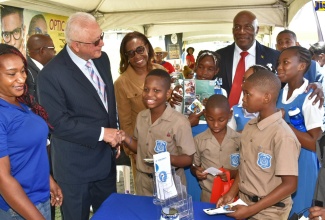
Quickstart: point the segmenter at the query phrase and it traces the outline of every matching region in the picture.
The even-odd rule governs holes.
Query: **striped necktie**
[[[87,61],[86,66],[88,70],[90,77],[95,85],[98,87],[96,88],[103,103],[107,111],[107,99],[106,86],[102,79],[97,75],[92,67],[92,63],[89,61]]]

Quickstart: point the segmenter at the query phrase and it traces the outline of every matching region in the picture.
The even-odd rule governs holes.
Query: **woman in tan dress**
[[[145,107],[142,101],[142,96],[144,81],[147,74],[153,69],[166,69],[158,64],[152,63],[154,56],[154,51],[152,46],[147,37],[141,33],[137,31],[126,34],[122,41],[120,48],[120,57],[121,57],[119,69],[120,74],[119,78],[115,81],[114,86],[118,113],[120,125],[120,129],[124,130],[127,134],[133,135],[137,114],[141,111],[145,109]],[[130,156],[133,175],[134,180],[136,173],[136,168],[135,161],[136,155],[125,147],[124,149],[126,154]]]

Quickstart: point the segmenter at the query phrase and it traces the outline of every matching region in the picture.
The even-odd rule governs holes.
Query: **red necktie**
[[[236,70],[235,75],[231,89],[229,97],[229,101],[230,107],[234,106],[234,105],[238,104],[240,96],[242,89],[241,84],[242,86],[243,76],[245,72],[245,58],[249,53],[246,51],[244,51],[240,53],[241,57],[238,63]]]

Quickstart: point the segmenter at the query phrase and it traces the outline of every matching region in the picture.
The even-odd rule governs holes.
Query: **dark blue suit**
[[[36,65],[32,59],[28,56],[26,58],[28,66],[28,69],[26,83],[27,84],[29,93],[35,97],[37,101],[37,95],[36,90],[38,89],[36,88],[37,82],[37,77],[40,70]]]
[[[219,72],[216,77],[221,78],[222,78],[222,86],[226,91],[229,96],[232,84],[232,75],[233,59],[235,47],[235,43],[232,44],[224,48],[217,50],[217,53],[219,53],[221,57],[221,61],[219,62],[220,66],[220,68]],[[277,64],[277,62],[280,52],[270,48],[262,45],[257,41],[256,42],[256,64],[264,65],[264,66],[270,63],[272,64],[272,69],[276,68]]]
[[[54,128],[51,133],[51,149],[54,177],[58,182],[64,193],[64,188],[60,184],[85,184],[109,179],[111,186],[105,188],[105,192],[100,192],[102,198],[98,199],[94,202],[92,198],[82,198],[81,200],[90,200],[88,210],[90,205],[96,210],[109,194],[116,191],[116,174],[115,157],[110,145],[102,141],[98,141],[101,131],[101,127],[110,128],[117,128],[117,117],[114,90],[110,69],[110,63],[107,55],[103,52],[100,58],[92,60],[106,85],[107,98],[108,104],[108,113],[106,110],[95,88],[70,57],[65,46],[57,56],[52,59],[42,70],[39,74],[38,79],[38,94],[40,103],[44,106],[49,115],[49,121]],[[69,202],[66,198],[70,195],[65,195],[64,201]],[[78,190],[78,185],[76,185],[74,190]],[[76,216],[73,219],[82,219]]]

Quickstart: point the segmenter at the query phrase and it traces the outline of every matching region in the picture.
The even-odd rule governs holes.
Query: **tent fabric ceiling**
[[[291,20],[296,13],[309,0],[231,0],[233,1],[225,0],[177,0],[166,0],[160,1],[138,0],[134,1],[128,0],[94,0],[90,1],[76,0],[0,0],[0,4],[9,5],[44,12],[68,16],[77,11],[84,11],[92,13],[96,16],[103,30],[116,29],[127,29],[136,30],[144,33],[148,36],[155,36],[181,32],[210,32],[210,34],[230,34],[233,17],[241,10],[251,10],[257,17],[262,30],[262,34],[267,34],[274,26],[283,27],[287,26],[287,22]]]

